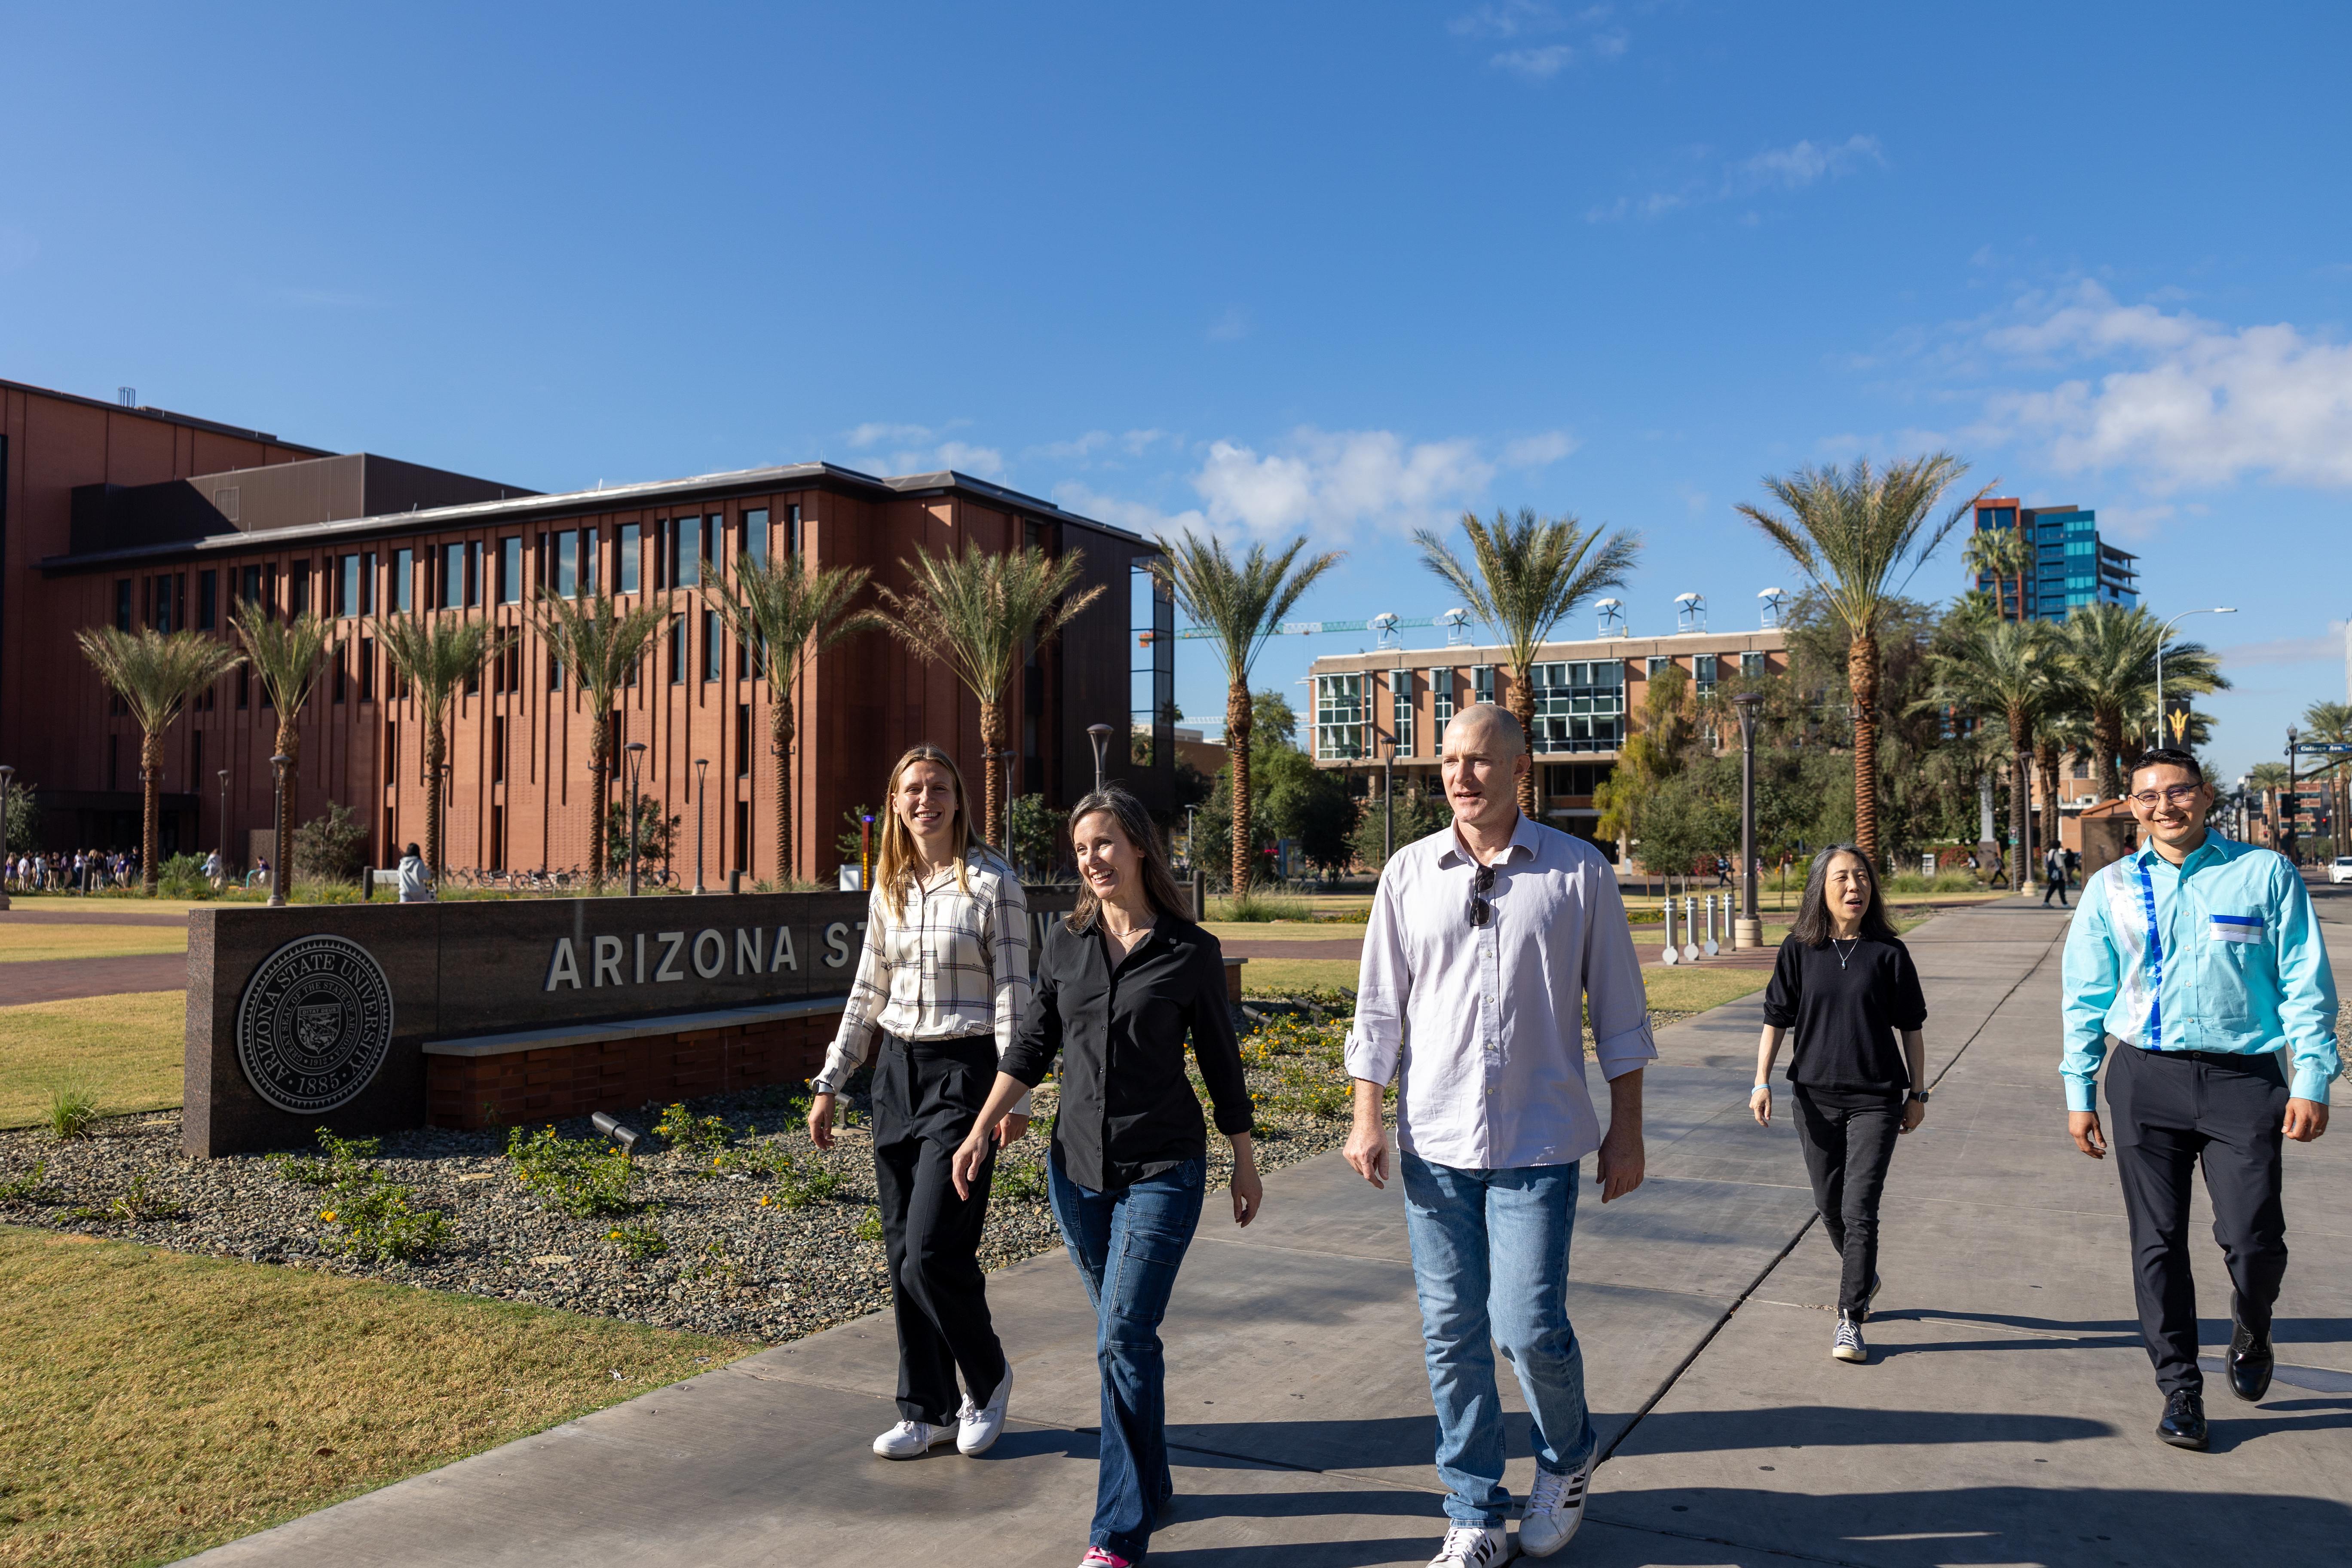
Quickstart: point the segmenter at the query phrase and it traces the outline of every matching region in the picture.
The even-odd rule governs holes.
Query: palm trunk
[[[793,839],[793,777],[789,761],[794,734],[794,715],[789,677],[772,679],[772,752],[776,763],[776,821],[778,853],[778,889],[783,890],[797,875]]]
[[[2118,798],[2123,793],[2118,760],[2122,745],[2120,712],[2112,709],[2100,709],[2094,711],[2092,728],[2095,767],[2101,799]]]
[[[293,880],[291,851],[297,823],[299,745],[299,733],[290,716],[282,709],[277,744],[278,753],[287,759],[281,781],[278,784],[275,803],[277,823],[282,824],[284,842],[274,842],[273,879],[279,890],[291,889]]]
[[[1873,634],[1853,637],[1849,647],[1848,676],[1853,710],[1855,843],[1874,867],[1880,863],[1876,795],[1877,756],[1876,702],[1879,680],[1879,653]]]
[[[1003,704],[996,700],[982,700],[980,704],[981,732],[983,749],[983,805],[984,836],[990,847],[1003,852],[1002,831],[1003,802],[1002,748]]]
[[[1233,895],[1238,900],[1248,889],[1254,858],[1251,826],[1250,766],[1249,752],[1253,716],[1250,694],[1244,680],[1235,679],[1229,686],[1226,722],[1226,741],[1233,776],[1231,865]]]
[[[2054,741],[2044,739],[2038,743],[2037,764],[2042,775],[2043,798],[2041,815],[2044,852],[2059,845],[2063,826],[2059,803],[2058,779],[2061,764],[2060,749]]]
[[[1527,772],[1517,783],[1518,805],[1522,814],[1533,819],[1537,815],[1532,722],[1534,716],[1530,665],[1513,664],[1507,667],[1512,683],[1507,709],[1521,726],[1524,747],[1530,760]]]
[[[424,757],[427,784],[425,832],[425,861],[428,871],[437,884],[444,878],[442,830],[442,769],[445,760],[445,744],[441,724],[437,719],[428,724],[424,742]]]
[[[611,758],[610,752],[609,696],[602,704],[592,700],[590,710],[596,721],[592,736],[590,763],[593,803],[589,875],[592,887],[601,888],[607,875],[606,829]]]
[[[142,787],[142,890],[147,897],[157,896],[160,874],[157,858],[160,832],[161,734],[142,731],[141,753]],[[5,809],[5,802],[0,802],[0,809]]]

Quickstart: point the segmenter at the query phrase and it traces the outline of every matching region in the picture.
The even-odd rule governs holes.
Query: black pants
[[[1843,1262],[1838,1310],[1860,1319],[1865,1311],[1872,1281],[1876,1272],[1879,1205],[1891,1153],[1899,1131],[1905,1099],[1904,1091],[1843,1090],[1793,1085],[1797,1128],[1815,1199],[1830,1239]]]
[[[2136,1263],[2136,1292],[2143,1335],[2161,1390],[2200,1390],[2199,1327],[2188,1235],[2193,1171],[2201,1163],[2219,1243],[2235,1291],[2234,1314],[2251,1331],[2266,1336],[2287,1261],[2282,1189],[2283,1121],[2289,1093],[2278,1057],[2172,1051],[2154,1052],[2111,1041],[2106,1085],[2111,1118],[2108,1132],[2121,1180]]]
[[[2048,906],[2052,894],[2055,894],[2062,908],[2069,907],[2066,895],[2067,875],[2063,870],[2053,874],[2045,873],[2045,887],[2044,906]]]
[[[993,1157],[984,1163],[968,1198],[958,1198],[950,1177],[952,1153],[971,1129],[995,1079],[997,1056],[992,1037],[976,1037],[944,1042],[904,1042],[886,1035],[872,1082],[877,1197],[890,1273],[899,1351],[898,1411],[903,1418],[940,1426],[951,1421],[960,1404],[956,1374],[976,1402],[986,1403],[1008,1367],[986,1303],[983,1273],[977,1260],[993,1170]]]

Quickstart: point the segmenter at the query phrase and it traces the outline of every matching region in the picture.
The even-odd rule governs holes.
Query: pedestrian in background
[[[2047,907],[2053,893],[2057,896],[2061,909],[2068,907],[2067,896],[2068,863],[2065,849],[2053,844],[2046,852],[2044,859],[2045,887],[2043,905]]]
[[[1516,789],[1530,767],[1522,728],[1504,709],[1487,703],[1448,722],[1440,773],[1454,821],[1448,829],[1400,848],[1382,869],[1364,940],[1357,1012],[1345,1058],[1355,1100],[1345,1159],[1366,1180],[1383,1186],[1391,1159],[1381,1105],[1388,1082],[1397,1079],[1396,1137],[1427,1367],[1437,1419],[1435,1458],[1450,1526],[1430,1568],[1490,1568],[1513,1555],[1495,1345],[1510,1360],[1531,1417],[1536,1471],[1515,1547],[1530,1557],[1558,1552],[1578,1531],[1599,1446],[1589,1415],[1580,1347],[1567,1311],[1566,1286],[1582,1158],[1596,1152],[1603,1204],[1635,1190],[1643,1177],[1641,1092],[1644,1065],[1655,1057],[1640,968],[1613,869],[1590,844],[1521,815]],[[1612,1108],[1605,1137],[1588,1086],[1582,1015],[1589,1010],[1594,1063],[1608,1082]]]
[[[434,901],[436,897],[434,887],[417,845],[412,842],[405,847],[397,868],[398,888],[397,900],[402,903]]]
[[[2115,1152],[2136,1262],[2135,1289],[2143,1337],[2166,1406],[2157,1435],[2173,1447],[2201,1451],[2210,1445],[2189,1234],[2192,1178],[2200,1166],[2232,1289],[2232,1336],[2223,1366],[2232,1395],[2252,1404],[2265,1395],[2273,1374],[2272,1320],[2288,1261],[2282,1192],[2284,1141],[2315,1141],[2327,1129],[2329,1085],[2339,1070],[2336,993],[2326,945],[2300,874],[2284,856],[2208,831],[2213,794],[2192,753],[2164,747],[2145,753],[2132,772],[2128,803],[2145,842],[2086,882],[2063,949],[2063,1059],[2069,1133],[2084,1155],[2104,1160],[2110,1142],[2095,1107],[2095,1084],[2104,1058]]]
[[[1203,1206],[1207,1175],[1207,1130],[1184,1064],[1186,1038],[1234,1161],[1230,1190],[1234,1224],[1249,1226],[1264,1201],[1253,1148],[1253,1110],[1232,1021],[1218,939],[1189,920],[1156,826],[1136,796],[1117,785],[1085,795],[1073,810],[1070,831],[1082,882],[1074,912],[1048,929],[1028,1017],[1016,1045],[1007,1052],[979,1123],[954,1157],[957,1191],[984,1179],[987,1119],[1013,1106],[1061,1058],[1062,1093],[1047,1162],[1050,1205],[1097,1317],[1097,1361],[1101,1377],[1097,1494],[1082,1568],[1127,1568],[1141,1560],[1174,1500],[1165,1433],[1164,1356],[1158,1331]]]
[[[910,1460],[951,1439],[965,1456],[983,1454],[1003,1432],[1013,1374],[993,1326],[978,1256],[993,1168],[985,1154],[972,1182],[956,1181],[950,1166],[968,1133],[988,1150],[1025,1134],[1029,1108],[1025,1096],[983,1115],[983,1102],[1027,1010],[1031,989],[1026,898],[1016,873],[973,834],[967,790],[951,757],[937,747],[919,743],[898,759],[886,784],[883,828],[856,976],[835,1040],[813,1088],[807,1129],[821,1150],[833,1147],[836,1099],[879,1036],[871,1087],[876,1179],[898,1343],[898,1423],[871,1441],[874,1453],[892,1460]]]
[[[1824,850],[1813,863],[1792,929],[1780,946],[1767,994],[1750,1110],[1759,1126],[1771,1125],[1771,1071],[1784,1035],[1795,1035],[1788,1072],[1799,1135],[1818,1210],[1842,1266],[1832,1357],[1853,1364],[1867,1362],[1861,1329],[1878,1288],[1879,1209],[1895,1139],[1920,1125],[1927,1102],[1924,1053],[1925,995],[1915,965],[1887,917],[1874,865],[1859,849],[1843,845]]]

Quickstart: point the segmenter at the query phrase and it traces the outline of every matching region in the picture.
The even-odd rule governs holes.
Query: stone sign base
[[[617,1113],[756,1087],[803,1081],[817,1072],[836,1031],[845,997],[825,998],[635,1019],[621,1024],[561,1026],[429,1042],[423,1046],[429,1124],[466,1130],[544,1123],[604,1110]]]

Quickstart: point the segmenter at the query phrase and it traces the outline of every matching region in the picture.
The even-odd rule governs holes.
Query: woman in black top
[[[1062,1057],[1061,1093],[1048,1160],[1050,1203],[1097,1311],[1102,1389],[1097,1500],[1083,1568],[1122,1568],[1141,1559],[1173,1496],[1164,1435],[1164,1366],[1158,1328],[1203,1205],[1208,1141],[1200,1105],[1188,1079],[1183,1049],[1188,1034],[1221,1131],[1234,1147],[1234,1221],[1246,1226],[1263,1202],[1251,1145],[1252,1110],[1226,998],[1223,959],[1217,940],[1178,912],[1183,908],[1149,815],[1131,794],[1116,786],[1087,795],[1073,811],[1071,830],[1083,885],[1076,910],[1048,930],[1026,1021],[952,1166],[959,1191],[979,1175],[987,1155],[986,1131]]]
[[[1895,1138],[1920,1125],[1928,1097],[1924,1086],[1925,996],[1909,954],[1889,923],[1869,858],[1851,847],[1834,847],[1816,857],[1791,932],[1782,942],[1766,998],[1751,1110],[1759,1125],[1769,1126],[1772,1106],[1770,1073],[1785,1031],[1795,1035],[1790,1068],[1800,1138],[1820,1214],[1843,1263],[1833,1358],[1861,1363],[1868,1354],[1858,1329],[1877,1289],[1878,1207]]]

